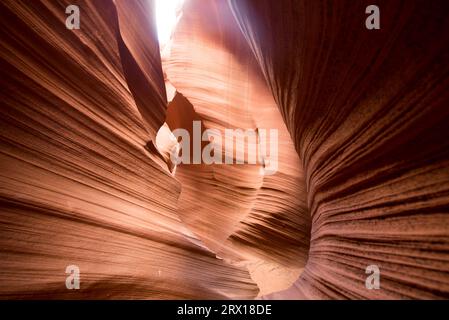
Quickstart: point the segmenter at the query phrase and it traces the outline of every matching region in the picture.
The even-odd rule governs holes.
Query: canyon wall
[[[0,239],[0,298],[250,298],[259,293],[246,268],[233,266],[217,258],[214,253],[197,245],[195,236],[183,225],[177,212],[177,206],[181,185],[171,174],[159,156],[145,147],[165,120],[166,106],[165,92],[157,40],[152,18],[152,8],[142,1],[76,1],[81,9],[81,29],[69,31],[65,26],[65,8],[73,1],[2,1],[0,5],[1,18],[1,61],[2,115],[0,119],[1,208]],[[67,290],[65,286],[66,268],[70,265],[79,265],[81,276],[81,290]],[[143,8],[150,11],[141,15]]]
[[[229,0],[230,5],[270,87],[294,143],[304,169],[308,206],[312,219],[311,245],[307,265],[301,276],[290,289],[267,298],[330,298],[334,299],[387,298],[427,298],[448,297],[449,287],[448,269],[449,219],[448,211],[449,173],[449,120],[449,77],[449,24],[446,1],[377,1],[376,5],[381,9],[381,30],[367,30],[359,13],[363,13],[371,1],[271,1]],[[381,286],[379,290],[366,290],[365,285],[365,267],[376,264],[381,270]]]
[[[449,26],[447,1],[376,1],[381,10],[381,30],[365,29],[365,10],[370,1],[326,0],[186,0],[170,42],[160,51],[156,33],[153,0],[66,0],[28,1],[4,0],[0,4],[2,114],[0,120],[0,299],[132,299],[360,299],[449,298],[449,64]],[[216,142],[225,129],[253,130],[261,140],[261,130],[277,129],[278,136],[277,171],[267,171],[274,154],[263,154],[263,161],[252,165],[247,161],[260,144],[259,139],[239,155],[232,144],[230,164],[171,164],[169,131],[182,128],[192,133],[192,121],[201,121],[200,133],[215,130],[201,146]],[[79,31],[66,28],[66,6],[79,5],[82,21]],[[78,265],[81,275],[80,290],[66,289],[66,266]],[[380,289],[367,290],[365,269],[371,265],[380,267]],[[223,143],[221,151],[224,155],[230,148]],[[157,141],[169,141],[163,150]]]

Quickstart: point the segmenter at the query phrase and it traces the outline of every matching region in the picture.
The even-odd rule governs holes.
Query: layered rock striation
[[[364,26],[368,1],[185,0],[173,37],[160,53],[156,32],[153,0],[16,1],[6,0],[0,3],[2,113],[0,120],[0,299],[47,298],[80,299],[253,299],[421,299],[449,297],[449,120],[448,95],[449,27],[446,1],[376,1],[381,10],[381,29],[368,31]],[[223,155],[230,151],[229,163],[173,163],[170,153],[176,142],[169,133],[181,128],[194,135],[193,122],[200,121],[199,133],[207,135],[200,147],[215,143]],[[262,162],[250,163],[248,159],[259,149],[262,129],[275,129],[278,135],[275,172],[268,172],[275,154],[262,154]],[[226,129],[252,130],[258,137],[239,155],[236,144],[217,144]],[[65,7],[75,4],[81,8],[81,29],[67,30]],[[370,290],[365,286],[366,268],[372,264],[380,269],[380,289]],[[72,265],[80,267],[80,290],[66,289],[66,267]]]

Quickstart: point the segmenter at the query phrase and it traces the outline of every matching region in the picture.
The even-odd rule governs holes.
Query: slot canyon
[[[0,208],[0,299],[449,299],[449,36],[448,1],[359,0],[185,0],[176,7],[175,25],[163,44],[158,37],[157,0],[1,0],[0,5],[1,25]],[[227,130],[249,130],[256,137],[238,152],[238,143],[222,134]],[[214,158],[224,156],[221,162],[174,161],[173,154],[194,158],[212,147]],[[366,8],[375,3],[380,9],[380,29],[366,29]],[[79,290],[67,290],[67,266],[79,267]],[[66,8],[72,5],[79,7],[79,28],[68,29]],[[367,289],[367,267],[375,265],[379,270],[380,287]],[[179,150],[180,141],[173,132],[180,130],[192,136],[205,138]],[[276,147],[261,148],[263,130],[276,131]],[[260,161],[248,161],[255,154]]]

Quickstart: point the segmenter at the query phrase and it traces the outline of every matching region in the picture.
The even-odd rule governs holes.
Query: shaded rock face
[[[367,30],[359,14],[364,12],[370,1],[245,1],[230,0],[230,4],[242,30],[256,57],[275,98],[303,165],[307,194],[307,203],[312,219],[311,249],[305,271],[290,289],[267,297],[272,298],[427,298],[448,297],[449,287],[447,250],[449,231],[448,198],[449,184],[448,155],[449,132],[448,121],[449,24],[446,1],[412,1],[376,1],[381,10],[381,30]],[[379,290],[366,290],[364,283],[366,265],[378,265],[381,272],[381,286]]]
[[[448,92],[449,26],[446,1],[377,1],[381,11],[381,30],[367,30],[364,25],[369,1],[187,0],[172,39],[161,55],[155,32],[153,2],[144,0],[64,1],[3,1],[0,5],[2,115],[0,119],[0,298],[47,298],[230,299],[263,297],[269,299],[346,299],[449,298],[449,126]],[[277,172],[264,175],[264,164],[179,164],[175,169],[155,142],[160,128],[191,130],[193,121],[201,121],[201,133],[208,129],[277,129],[279,136]],[[67,30],[65,8],[74,3],[81,9],[81,29]],[[65,270],[70,264],[80,267],[80,290],[67,290]],[[366,289],[366,268],[372,264],[380,269],[380,289]],[[166,86],[177,92],[167,103]]]

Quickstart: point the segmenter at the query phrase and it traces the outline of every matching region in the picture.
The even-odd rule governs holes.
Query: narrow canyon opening
[[[0,59],[2,111],[0,118],[0,299],[440,299],[449,297],[449,126],[449,65],[448,0],[414,1],[378,0],[375,6],[364,0],[315,1],[259,0],[79,0],[39,0],[31,1],[1,0],[0,5]],[[80,282],[66,282],[67,270],[80,271]]]
[[[181,191],[178,203],[178,215],[195,237],[217,256],[231,264],[246,268],[259,288],[259,296],[287,289],[298,279],[306,263],[309,246],[311,222],[306,205],[305,186],[300,161],[273,97],[265,83],[261,71],[232,14],[226,3],[209,3],[194,1],[155,1],[155,10],[164,78],[168,102],[166,119],[156,135],[156,146],[173,175],[181,184]],[[204,163],[204,158],[195,164],[195,123],[201,123],[200,137],[209,136],[198,150],[204,150],[210,142],[213,147],[213,154],[228,155],[223,162]],[[193,160],[176,165],[170,157],[170,153],[187,152],[179,148],[182,140],[174,136],[173,132],[180,129],[186,131],[191,146],[187,150]],[[231,130],[252,133],[256,136],[253,142],[250,136],[225,138],[226,132]],[[288,182],[285,188],[273,187],[278,181]],[[267,145],[265,139],[271,137],[274,143]],[[289,197],[290,188],[296,188],[296,192]],[[267,208],[266,203],[274,200],[273,206]],[[258,158],[259,162],[249,162],[253,158]]]

